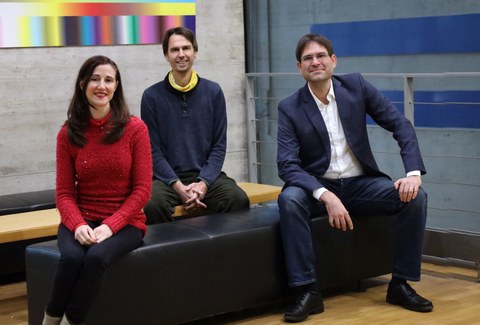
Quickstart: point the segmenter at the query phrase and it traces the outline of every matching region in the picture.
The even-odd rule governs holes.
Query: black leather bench
[[[0,218],[5,215],[39,210],[55,208],[55,189],[49,189],[40,191],[26,192],[4,195],[0,196]],[[20,280],[24,277],[25,265],[24,256],[26,247],[31,244],[38,242],[45,241],[45,238],[41,239],[37,239],[20,241],[12,243],[5,243],[0,245],[0,258],[3,262],[0,265],[0,282],[8,282]]]
[[[0,216],[9,214],[40,210],[54,208],[56,207],[55,198],[55,191],[56,190],[52,189],[45,190],[28,192],[9,194],[0,196]]]
[[[0,219],[0,259],[8,262],[0,265],[0,283],[20,281],[24,278],[25,265],[24,260],[24,255],[25,247],[30,244],[56,238],[56,235],[60,218],[59,212],[55,208],[55,190],[45,190],[39,191],[19,193],[0,196],[0,215],[4,214]],[[281,190],[281,186],[275,186],[264,184],[242,182],[237,183],[247,194],[252,205],[269,201],[276,200]],[[204,214],[208,212],[201,212],[196,210],[193,214],[184,210],[182,206],[177,206],[175,210],[174,217],[183,218],[190,217],[193,215]]]
[[[122,258],[109,268],[101,295],[88,320],[88,325],[103,324],[129,325],[156,324],[176,324],[280,301],[289,295],[278,223],[278,207],[267,206],[236,213],[211,215],[176,221],[172,223],[149,226],[143,245]],[[323,289],[355,282],[391,272],[393,228],[393,219],[379,216],[355,218],[355,231],[343,232],[330,228],[326,215],[313,219],[313,225],[319,265],[319,283]],[[29,325],[40,324],[49,295],[59,255],[55,240],[26,247],[26,261]]]

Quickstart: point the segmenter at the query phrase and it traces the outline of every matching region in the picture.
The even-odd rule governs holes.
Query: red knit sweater
[[[105,132],[103,127],[109,116],[102,120],[91,120],[90,124],[84,132],[88,143],[82,148],[69,143],[66,126],[62,127],[57,137],[57,145],[56,204],[61,216],[61,222],[73,232],[78,226],[86,224],[85,219],[102,222],[110,227],[114,234],[127,225],[131,225],[140,229],[145,235],[146,229],[143,207],[150,197],[152,180],[152,165],[151,152],[148,131],[146,125],[138,118],[132,117],[126,126],[125,131],[120,140],[112,144],[104,144],[100,142]]]

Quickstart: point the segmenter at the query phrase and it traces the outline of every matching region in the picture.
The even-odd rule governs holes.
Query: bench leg
[[[353,291],[358,292],[366,292],[367,289],[366,288],[364,285],[364,281],[363,280],[359,280],[358,282],[357,280],[355,287]]]

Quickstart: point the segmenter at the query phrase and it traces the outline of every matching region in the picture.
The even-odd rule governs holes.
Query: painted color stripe
[[[195,3],[196,0],[99,0],[95,1],[87,0],[51,0],[47,1],[43,0],[24,0],[8,1],[0,0],[0,3],[12,3],[10,2],[19,3],[42,3],[46,2],[59,4],[57,3],[134,3],[138,4],[145,3]]]
[[[63,3],[52,3],[48,2],[34,3],[8,3],[0,2],[0,11],[2,16],[72,16],[107,15],[111,16],[130,15],[150,15],[154,16],[161,15],[195,15],[195,3],[140,3],[107,3],[103,2],[99,3],[77,3],[73,2]]]
[[[44,17],[44,23],[45,35],[46,39],[44,45],[49,46],[59,46],[63,44],[63,39],[61,31],[63,28],[62,20],[57,17]]]
[[[157,34],[154,32],[159,29],[158,23],[158,19],[155,18],[157,17],[147,16],[141,16],[140,19],[140,28],[142,32],[140,34],[140,43],[143,44],[155,43],[159,43],[161,40],[157,38]]]

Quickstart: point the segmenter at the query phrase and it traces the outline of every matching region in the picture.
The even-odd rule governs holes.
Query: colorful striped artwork
[[[178,26],[187,27],[195,31],[195,0],[165,0],[161,1],[143,0],[132,1],[122,0],[110,0],[96,1],[78,0],[70,1],[62,0],[44,1],[34,0],[0,1],[0,48],[29,47],[117,45],[124,44],[151,44],[160,43],[164,33],[167,29]]]

